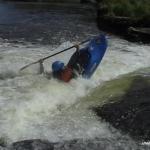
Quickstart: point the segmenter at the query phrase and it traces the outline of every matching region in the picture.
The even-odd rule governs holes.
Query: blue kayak
[[[85,78],[90,78],[93,74],[99,65],[104,55],[107,48],[107,41],[105,35],[102,34],[96,37],[91,40],[90,41],[85,48],[83,48],[79,50],[80,56],[81,57],[79,62],[78,62],[82,67],[83,72],[80,74]],[[71,59],[73,58],[75,54],[74,53]]]
[[[78,49],[71,57],[66,67],[64,67],[64,63],[60,61],[55,61],[52,65],[53,75],[54,77],[64,81],[67,82],[68,82],[73,78],[78,77],[76,76],[80,75],[84,78],[90,78],[93,74],[97,68],[101,61],[104,55],[107,48],[107,41],[105,35],[102,35],[102,34],[90,40],[90,42],[83,48],[82,49]]]

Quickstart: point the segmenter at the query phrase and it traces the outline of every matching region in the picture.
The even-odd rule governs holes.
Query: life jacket
[[[65,82],[69,82],[73,77],[73,70],[69,67],[67,67],[63,69],[60,75],[60,80],[64,81]]]

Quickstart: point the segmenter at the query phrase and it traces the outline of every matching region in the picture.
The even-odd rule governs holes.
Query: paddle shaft
[[[49,58],[64,52],[73,48],[77,46],[75,45],[74,45],[70,47],[56,53],[51,55],[38,60],[38,61],[33,62],[21,68],[20,71],[23,70],[31,65],[38,63],[41,61],[43,61]],[[83,41],[76,45],[81,45],[89,41],[90,39]]]

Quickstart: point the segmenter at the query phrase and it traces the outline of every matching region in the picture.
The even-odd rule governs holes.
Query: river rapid
[[[147,67],[150,67],[150,46],[136,43],[132,43],[114,36],[107,34],[108,40],[108,48],[104,57],[99,67],[91,79],[87,80],[80,78],[74,79],[69,83],[63,83],[54,79],[48,79],[44,76],[38,74],[39,64],[34,65],[21,72],[18,71],[21,67],[29,63],[73,45],[75,43],[99,34],[99,31],[95,22],[96,14],[94,10],[91,6],[83,6],[78,4],[72,5],[65,4],[61,5],[57,4],[37,5],[34,4],[0,3],[0,80],[0,137],[6,140],[7,143],[28,139],[45,139],[53,142],[57,142],[65,140],[80,139],[93,139],[96,137],[104,138],[108,140],[113,137],[116,137],[116,141],[125,136],[115,129],[110,128],[108,123],[99,120],[89,108],[92,102],[92,97],[88,98],[97,87],[101,87],[107,81],[117,78],[122,75]],[[63,53],[45,61],[44,66],[46,71],[51,71],[51,63],[56,60],[63,60],[66,64],[75,49],[64,53]],[[102,95],[101,91],[99,91],[98,95]],[[107,96],[111,96],[111,94],[108,92]],[[134,146],[129,143],[129,147]],[[121,146],[124,150],[125,145]],[[97,103],[91,105],[97,105]]]

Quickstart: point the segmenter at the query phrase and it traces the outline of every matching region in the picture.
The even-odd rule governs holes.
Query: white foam
[[[150,142],[143,142],[142,145],[150,146]]]

